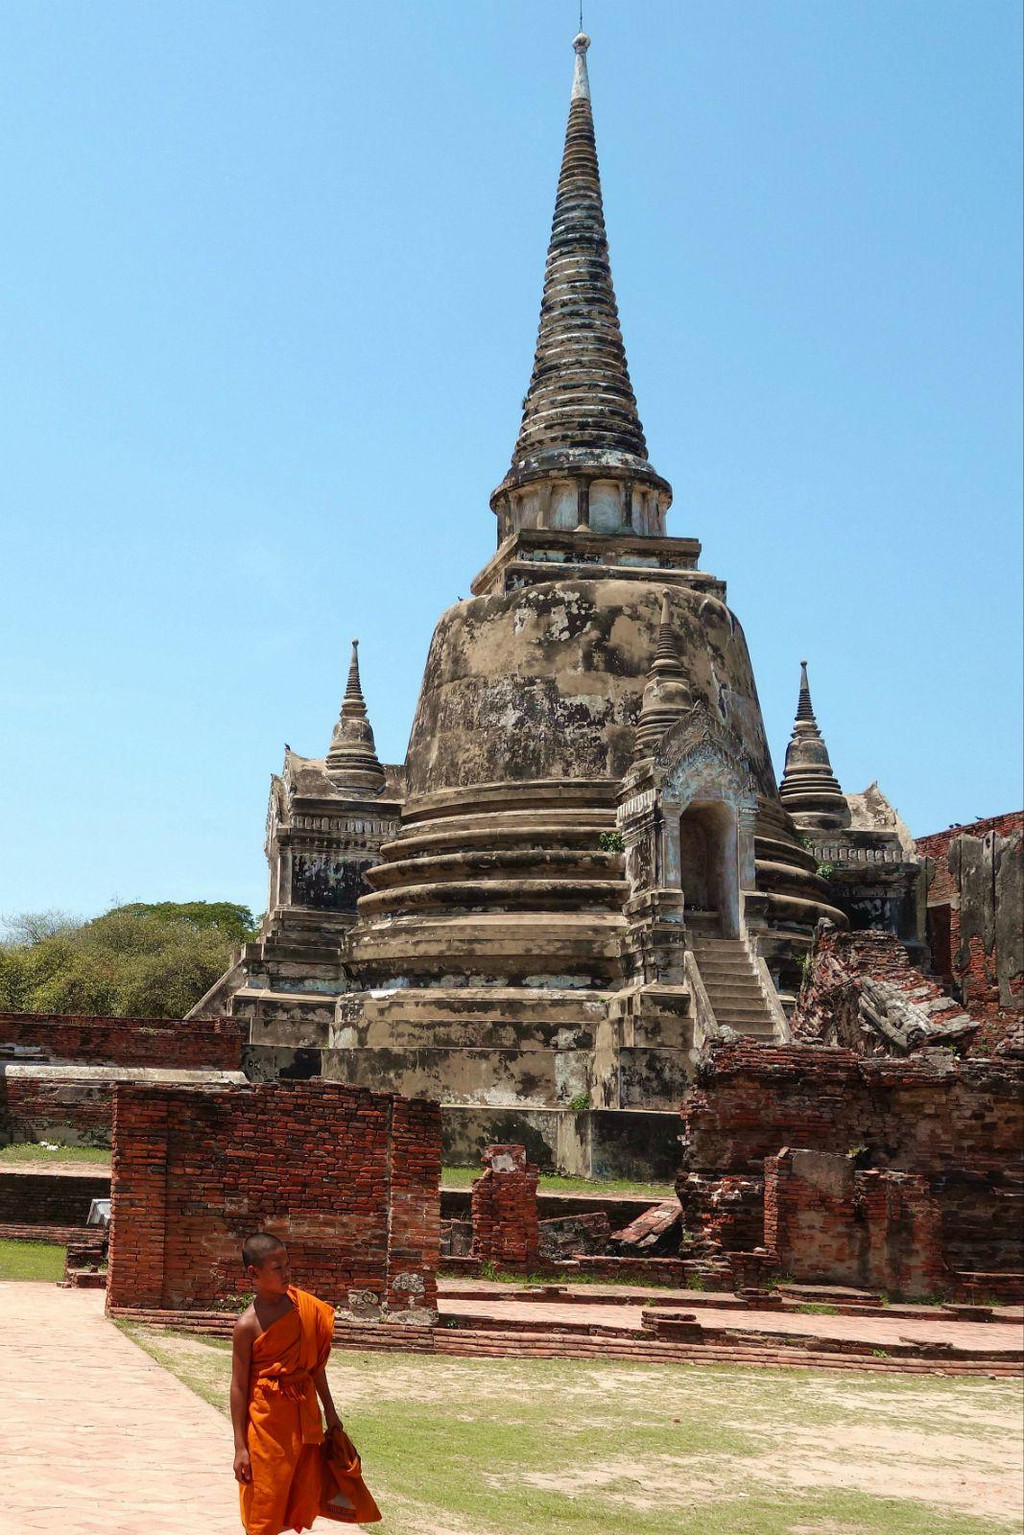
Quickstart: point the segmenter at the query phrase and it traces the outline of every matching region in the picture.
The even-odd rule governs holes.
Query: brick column
[[[386,1275],[386,1302],[392,1320],[436,1321],[437,1301],[437,1270],[440,1254],[441,1121],[438,1103],[394,1098],[389,1141],[390,1197]],[[433,1314],[429,1319],[422,1316],[424,1310]]]
[[[527,1162],[525,1147],[516,1145],[491,1145],[482,1153],[486,1171],[473,1183],[471,1204],[473,1229],[472,1256],[482,1262],[488,1261],[519,1268],[529,1268],[539,1262],[539,1220],[537,1199],[538,1167]]]
[[[107,1306],[159,1307],[163,1304],[166,1209],[166,1181],[169,1103],[166,1094],[121,1084],[114,1088],[114,1101],[109,1268]]]

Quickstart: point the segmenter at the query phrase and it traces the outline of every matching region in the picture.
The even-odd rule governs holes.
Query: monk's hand
[[[343,1424],[341,1419],[336,1412],[334,1412],[326,1415],[326,1428],[328,1432],[336,1430],[343,1431]]]
[[[235,1455],[233,1468],[235,1479],[240,1483],[246,1484],[252,1482],[252,1471],[249,1451],[246,1447],[237,1451]]]

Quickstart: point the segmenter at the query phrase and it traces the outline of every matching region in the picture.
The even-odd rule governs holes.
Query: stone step
[[[427,1024],[477,1020],[486,1021],[562,1023],[567,1025],[594,1024],[605,1016],[612,993],[589,988],[507,987],[455,987],[417,988],[401,987],[372,990],[362,1000],[362,1015],[367,1018],[399,1017]]]
[[[725,1010],[738,1013],[753,1012],[759,1015],[767,1015],[767,1009],[763,996],[758,992],[745,992],[741,994],[717,992],[712,988],[707,988],[708,995],[716,1011]]]
[[[747,953],[725,954],[716,953],[704,954],[697,952],[695,956],[699,967],[715,969],[737,969],[750,970],[754,967]]]
[[[752,990],[761,995],[760,988],[755,977],[751,975],[736,974],[710,974],[702,969],[700,973],[706,989],[710,992],[735,990],[747,992]]]
[[[757,987],[757,981],[753,975],[736,972],[732,973],[711,973],[701,968],[700,975],[705,987],[709,991],[734,989],[747,990],[751,987]]]
[[[763,1026],[772,1031],[772,1022],[765,1010],[743,1009],[726,1009],[715,1009],[715,1017],[720,1024],[727,1023],[731,1026],[740,1029]]]

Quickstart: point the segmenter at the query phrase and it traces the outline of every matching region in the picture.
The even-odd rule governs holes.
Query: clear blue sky
[[[393,0],[389,5],[307,0],[53,0],[5,7],[0,93],[3,244],[0,328],[4,821],[0,913],[56,907],[91,915],[116,899],[232,899],[266,905],[262,845],[267,786],[286,742],[309,756],[325,751],[343,686],[349,636],[361,637],[364,683],[382,757],[402,759],[432,626],[494,550],[488,495],[507,467],[529,374],[572,69],[573,0]],[[1020,21],[1017,0],[648,0],[640,5],[587,0],[591,75],[613,267],[631,370],[654,463],[676,488],[670,531],[699,537],[747,632],[777,770],[795,709],[799,658],[809,656],[815,705],[843,786],[860,791],[875,777],[918,834],[1020,806]]]

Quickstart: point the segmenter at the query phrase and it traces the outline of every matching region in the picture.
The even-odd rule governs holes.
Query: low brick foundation
[[[246,1027],[234,1019],[181,1021],[4,1013],[0,1013],[0,1144],[49,1140],[64,1144],[110,1146],[113,1090],[116,1081],[144,1079],[224,1081],[234,1074],[241,1080],[242,1046]]]
[[[236,1304],[249,1285],[239,1259],[242,1240],[256,1230],[269,1230],[286,1241],[296,1282],[353,1315],[373,1322],[385,1317],[421,1324],[435,1319],[439,1233],[440,1121],[438,1105],[316,1081],[208,1089],[120,1086],[115,1089],[112,1212],[108,1301],[111,1306],[203,1307]]]
[[[110,1176],[104,1173],[58,1174],[25,1168],[0,1172],[0,1224],[25,1226],[48,1225],[65,1227],[84,1226],[92,1200],[108,1198],[110,1194]]]

